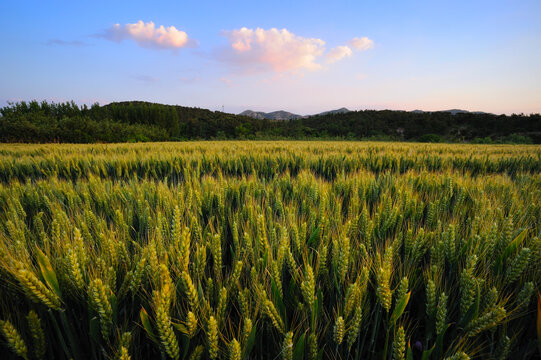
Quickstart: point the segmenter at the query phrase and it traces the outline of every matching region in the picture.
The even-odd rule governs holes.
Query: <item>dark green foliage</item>
[[[113,103],[103,106],[95,104],[90,107],[77,105],[73,102],[54,103],[31,101],[10,104],[0,110],[0,142],[60,142],[77,143],[110,142],[169,141],[193,139],[330,139],[441,142],[514,143],[541,143],[541,114],[507,116],[482,113],[419,112],[363,110],[337,114],[318,115],[295,120],[275,121],[260,119],[197,108],[158,104],[138,101]]]
[[[418,140],[419,142],[436,143],[440,143],[444,142],[444,139],[440,136],[436,134],[427,134],[420,136]]]

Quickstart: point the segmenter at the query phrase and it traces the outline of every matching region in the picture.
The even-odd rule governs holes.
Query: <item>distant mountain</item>
[[[281,110],[267,113],[263,112],[257,112],[250,110],[246,110],[238,115],[248,116],[257,119],[281,120],[287,120],[303,118],[304,116]]]
[[[347,113],[351,111],[343,106],[342,108],[334,110],[322,112],[316,115],[323,115],[338,114]]]
[[[267,114],[263,112],[256,112],[251,110],[247,110],[237,115],[243,116],[247,116],[256,119],[265,119]]]
[[[335,114],[341,114],[350,112],[350,110],[344,107],[343,108],[323,112],[313,115],[304,116],[281,110],[267,113],[263,112],[258,112],[250,110],[246,110],[238,115],[247,116],[257,119],[282,120],[291,120],[305,118],[311,116],[321,116]]]
[[[273,120],[287,120],[303,118],[304,116],[296,114],[291,113],[286,111],[280,110],[281,111],[277,111],[271,112],[266,114],[266,118]]]
[[[461,113],[468,113],[470,112],[466,110],[456,109],[452,109],[448,110],[444,110],[441,112],[448,112],[452,114],[453,115],[455,115]]]

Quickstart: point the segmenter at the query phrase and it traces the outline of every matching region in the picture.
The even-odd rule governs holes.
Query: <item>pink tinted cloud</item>
[[[220,80],[221,81],[226,84],[231,84],[232,82],[232,80],[228,78],[225,77],[221,77]]]
[[[150,48],[159,48],[172,49],[185,47],[190,45],[190,40],[186,32],[179,30],[173,26],[165,27],[161,24],[158,28],[152,21],[145,23],[141,20],[136,23],[123,25],[117,24],[114,25],[105,31],[103,37],[111,41],[120,42],[127,39],[133,39],[139,46]]]
[[[337,46],[329,51],[326,56],[326,59],[328,63],[334,63],[346,57],[348,57],[352,56],[352,51],[350,47],[346,46]]]
[[[228,39],[230,45],[223,55],[227,61],[237,64],[242,65],[250,70],[273,70],[277,72],[286,72],[291,71],[295,72],[303,69],[310,70],[316,70],[322,67],[316,60],[323,55],[325,42],[321,39],[300,37],[285,29],[280,29],[273,28],[266,30],[261,28],[253,29],[244,28],[228,31],[223,31],[222,35]]]
[[[358,50],[364,51],[365,50],[371,49],[374,47],[374,43],[373,40],[372,40],[367,37],[363,37],[359,38],[357,37],[352,39],[349,43],[349,44],[353,49]]]

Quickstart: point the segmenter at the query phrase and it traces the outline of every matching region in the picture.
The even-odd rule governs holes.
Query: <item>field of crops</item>
[[[541,146],[488,146],[334,142],[196,142],[178,143],[107,145],[0,145],[0,359],[380,359],[536,359],[541,351]]]

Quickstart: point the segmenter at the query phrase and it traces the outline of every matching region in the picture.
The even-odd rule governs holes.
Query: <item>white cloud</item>
[[[355,50],[367,50],[374,47],[374,42],[366,37],[354,38],[345,45],[336,46],[326,52],[324,40],[317,38],[310,38],[299,36],[285,29],[272,28],[267,30],[260,28],[252,29],[243,27],[239,29],[224,31],[220,34],[228,40],[228,46],[218,50],[217,57],[221,60],[238,67],[244,72],[263,72],[272,71],[279,74],[292,73],[302,74],[302,70],[318,70],[322,68],[322,63],[331,64],[352,56]]]
[[[139,45],[143,47],[154,48],[170,48],[170,49],[186,47],[191,43],[186,32],[179,30],[173,26],[165,27],[161,25],[157,28],[153,22],[145,23],[141,20],[136,23],[122,25],[116,24],[107,29],[103,37],[112,41],[120,42],[127,39],[132,39]]]
[[[329,51],[326,56],[327,62],[330,63],[334,63],[344,58],[345,57],[350,57],[353,53],[350,47],[346,46],[337,46]]]
[[[228,39],[230,47],[221,54],[223,58],[232,63],[245,66],[251,70],[273,70],[277,72],[297,71],[303,69],[316,70],[322,67],[317,63],[317,59],[323,55],[325,42],[320,39],[297,36],[286,29],[280,29],[272,28],[268,30],[258,28],[254,30],[244,27],[240,29],[221,32]]]
[[[374,43],[373,40],[372,40],[367,37],[363,37],[359,38],[357,37],[352,39],[349,43],[349,44],[353,49],[362,51],[370,49],[374,47]]]

